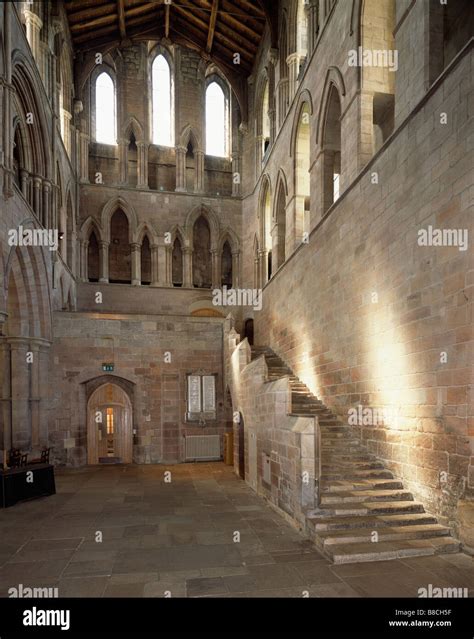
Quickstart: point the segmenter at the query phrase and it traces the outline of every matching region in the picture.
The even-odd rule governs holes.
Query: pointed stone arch
[[[121,196],[117,196],[110,199],[104,206],[101,212],[100,218],[103,231],[103,240],[110,242],[110,226],[111,218],[118,209],[122,210],[128,220],[129,228],[129,242],[132,243],[138,224],[138,218],[133,206],[122,197]]]
[[[285,262],[287,254],[286,246],[287,242],[287,224],[286,220],[287,216],[286,208],[287,208],[288,189],[286,176],[282,168],[278,174],[276,183],[272,217],[274,223],[272,236],[273,256],[276,270]]]
[[[139,224],[135,232],[135,235],[133,239],[134,243],[140,244],[143,242],[145,235],[148,235],[149,240],[151,245],[158,244],[158,237],[152,225],[145,221]]]
[[[218,242],[218,250],[222,250],[223,244],[224,246],[225,241],[228,241],[233,251],[240,251],[240,242],[238,237],[236,233],[230,227],[226,227],[221,231]]]
[[[198,151],[202,150],[202,147],[199,135],[191,125],[187,124],[182,130],[179,139],[179,146],[183,147],[187,149],[190,142],[192,143],[194,154]]]
[[[130,116],[127,121],[124,127],[124,139],[128,141],[132,132],[133,132],[136,142],[140,143],[144,142],[145,138],[144,134],[144,130],[142,126],[136,117]]]
[[[48,179],[52,179],[52,162],[51,151],[48,139],[48,131],[47,120],[43,103],[36,98],[43,92],[37,82],[35,73],[30,69],[29,62],[22,52],[17,49],[12,53],[12,83],[15,88],[15,94],[14,101],[17,101],[18,114],[24,116],[28,113],[32,114],[33,121],[27,129],[31,146],[32,160],[32,171],[37,175]]]
[[[333,85],[338,92],[341,102],[341,109],[342,107],[342,99],[346,94],[346,90],[344,80],[341,72],[336,66],[331,66],[328,70],[326,76],[321,100],[318,113],[317,124],[318,122],[317,129],[316,144],[320,146],[322,145],[325,120],[331,89]]]
[[[187,241],[186,246],[192,247],[193,243],[193,231],[196,220],[202,215],[207,221],[209,225],[211,236],[211,250],[216,250],[219,236],[219,223],[218,218],[214,211],[211,208],[201,204],[191,209],[187,215],[185,223],[185,236]]]
[[[294,158],[298,131],[302,114],[306,107],[310,116],[313,116],[313,103],[312,96],[309,90],[305,89],[299,94],[295,112],[292,128],[290,146],[290,156]]]
[[[93,229],[95,231],[98,241],[103,241],[103,231],[101,226],[99,222],[92,216],[88,216],[81,226],[80,232],[80,236],[83,241],[87,241]]]

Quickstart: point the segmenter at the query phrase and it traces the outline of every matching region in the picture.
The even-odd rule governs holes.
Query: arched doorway
[[[132,463],[132,408],[130,400],[126,392],[119,385],[112,383],[105,383],[95,390],[90,397],[87,406],[88,440],[88,464],[109,463]]]
[[[243,334],[244,339],[247,338],[249,345],[252,346],[254,345],[254,320],[250,318],[245,320],[244,327],[244,336]]]

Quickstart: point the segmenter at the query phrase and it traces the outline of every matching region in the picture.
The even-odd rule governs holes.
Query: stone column
[[[307,10],[308,14],[308,57],[311,55],[315,48],[319,31],[319,0],[308,0]]]
[[[259,250],[259,260],[260,270],[259,277],[260,287],[264,288],[262,287],[267,283],[268,279],[268,250]]]
[[[43,191],[43,226],[46,228],[52,228],[51,217],[50,205],[51,197],[51,182],[47,180],[43,180],[42,186],[43,186],[42,193]]]
[[[120,177],[119,178],[120,184],[127,184],[128,176],[127,150],[127,141],[122,139],[118,140],[119,148],[119,173]]]
[[[79,269],[80,273],[79,276],[82,281],[88,281],[87,272],[87,261],[88,247],[89,241],[80,239],[79,242]]]
[[[272,47],[269,52],[269,63],[268,67],[269,85],[269,104],[268,115],[270,123],[270,143],[273,144],[276,138],[276,108],[275,97],[276,93],[275,88],[275,69],[278,59],[278,51]]]
[[[289,71],[289,100],[290,105],[296,93],[298,85],[298,79],[299,71],[301,56],[299,53],[295,52],[288,56],[287,60]]]
[[[148,189],[148,145],[141,143],[137,143],[137,188],[144,189]]]
[[[41,67],[40,54],[40,33],[43,23],[41,19],[36,14],[28,10],[24,11],[26,30],[26,35],[34,58],[39,67]]]
[[[159,286],[173,287],[172,276],[172,259],[173,245],[159,245]]]
[[[38,397],[39,429],[39,446],[44,446],[48,445],[48,424],[47,415],[44,408],[44,402],[47,400],[50,387],[49,380],[49,370],[50,366],[49,355],[50,342],[43,339],[41,340],[37,340],[39,343],[39,360],[38,364],[39,372]]]
[[[0,422],[1,426],[0,437],[0,448],[7,450],[11,448],[11,393],[10,382],[11,378],[10,373],[10,345],[4,335],[4,324],[7,319],[7,313],[3,311],[0,314],[0,415],[1,417]]]
[[[263,154],[263,149],[264,135],[259,135],[255,137],[256,147],[255,155],[256,159],[256,164],[257,176],[259,176],[261,172],[262,168]]]
[[[236,289],[239,287],[240,281],[239,272],[240,274],[240,252],[235,250],[232,254],[232,288]]]
[[[71,125],[72,115],[66,110],[62,108],[62,112],[61,116],[63,121],[63,125],[64,145],[69,157],[71,157]]]
[[[205,174],[204,165],[204,161],[205,155],[203,151],[199,150],[195,152],[195,192],[200,193],[204,193],[204,178]]]
[[[260,288],[260,275],[259,258],[255,256],[254,261],[254,285],[257,289]]]
[[[160,247],[156,244],[151,244],[151,281],[150,286],[156,287],[160,285],[159,279],[159,275],[161,270],[159,262],[160,258]]]
[[[284,78],[279,81],[278,86],[278,98],[279,102],[278,107],[278,112],[279,128],[282,126],[288,110],[289,96],[289,82],[288,78]]]
[[[6,200],[13,196],[13,176],[12,172],[13,160],[13,134],[11,112],[11,107],[12,97],[14,90],[11,83],[12,77],[11,51],[12,11],[12,4],[8,1],[4,6],[4,45],[5,85],[3,93],[3,112],[4,118],[0,125],[1,128],[5,125],[4,132],[3,148],[5,156],[4,160],[3,193]]]
[[[24,198],[28,203],[29,201],[29,174],[27,170],[23,169],[22,168],[20,172],[21,184],[21,191]]]
[[[42,179],[38,176],[33,176],[33,209],[38,219],[41,220],[41,195]]]
[[[187,151],[186,147],[180,146],[176,146],[176,186],[175,191],[180,192],[186,192],[186,155]]]
[[[29,350],[32,355],[32,360],[29,365],[31,382],[30,390],[31,432],[31,443],[33,447],[39,446],[40,422],[40,394],[39,390],[40,378],[40,362],[39,355],[40,345],[38,341],[30,338]]]
[[[80,133],[80,183],[89,183],[89,161],[88,163],[89,155],[89,136],[84,133]]]
[[[100,263],[100,275],[99,282],[108,283],[109,279],[109,242],[102,240],[99,241]]]
[[[141,245],[137,243],[131,243],[131,253],[132,285],[137,286],[141,285]]]
[[[232,197],[239,197],[241,194],[241,184],[242,180],[241,169],[241,156],[237,151],[232,154]]]
[[[15,338],[8,338],[11,354],[11,409],[12,431],[12,446],[20,448],[29,448],[31,443],[31,426],[29,404],[30,395],[29,391],[30,377],[29,364],[27,364],[27,355],[29,347],[27,338],[13,337]]]
[[[183,288],[193,288],[193,259],[192,261],[193,253],[193,249],[189,247],[183,247],[182,251],[183,255]]]
[[[220,252],[216,249],[212,249],[211,252],[212,284],[212,288],[221,288],[221,283]]]

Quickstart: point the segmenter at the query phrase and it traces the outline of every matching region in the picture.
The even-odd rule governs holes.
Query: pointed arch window
[[[117,143],[116,125],[116,100],[114,83],[110,75],[105,72],[101,72],[97,77],[95,87],[95,106],[96,128],[95,134],[96,141],[100,143],[114,145]]]
[[[228,157],[228,115],[227,102],[225,94],[218,82],[214,81],[207,85],[206,94],[206,154],[219,157]]]
[[[154,59],[152,66],[152,105],[153,139],[153,143],[162,146],[172,146],[174,142],[172,131],[172,87],[170,66],[164,55],[160,54]]]

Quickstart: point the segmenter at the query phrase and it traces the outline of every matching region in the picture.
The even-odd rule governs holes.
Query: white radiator
[[[217,460],[221,459],[220,435],[207,435],[205,436],[185,436],[185,453],[186,461],[196,461]]]

